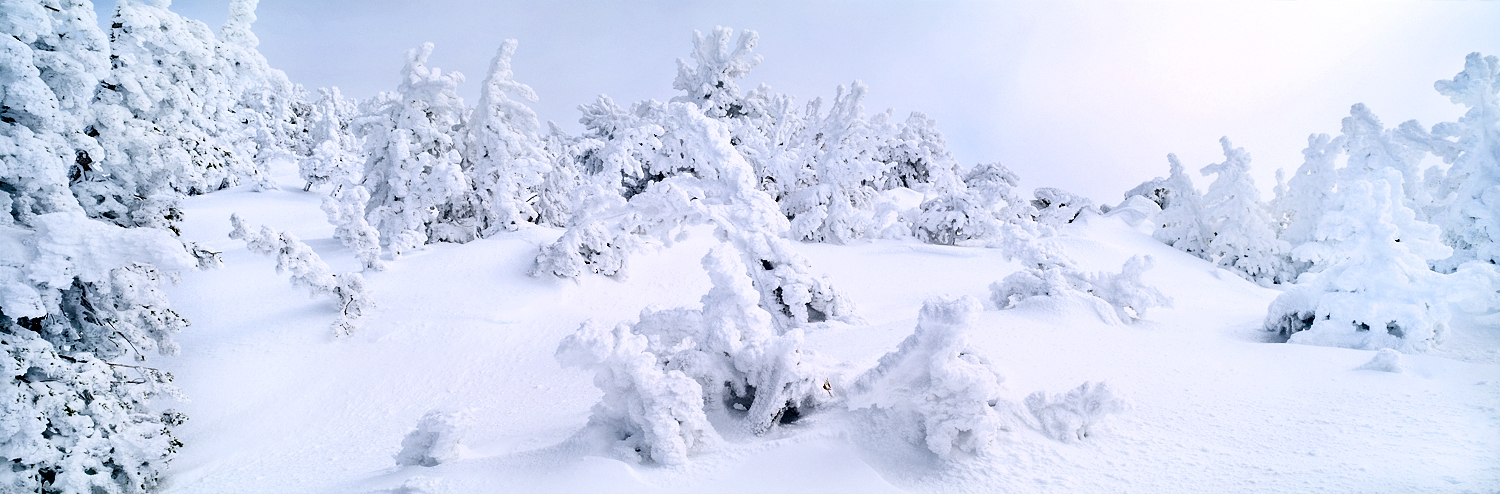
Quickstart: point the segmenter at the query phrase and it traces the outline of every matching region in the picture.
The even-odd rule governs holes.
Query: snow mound
[[[473,423],[473,416],[468,411],[445,411],[435,410],[427,412],[419,421],[415,430],[411,431],[402,441],[402,450],[394,456],[398,465],[417,465],[430,467],[457,459],[461,451],[461,442]]]
[[[1405,369],[1401,362],[1401,356],[1400,352],[1387,348],[1379,350],[1371,360],[1355,369],[1358,370],[1368,370],[1397,373],[1403,373]]]

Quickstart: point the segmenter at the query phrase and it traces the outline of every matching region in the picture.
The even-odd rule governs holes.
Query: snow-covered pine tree
[[[1323,212],[1332,200],[1338,180],[1335,162],[1343,146],[1342,138],[1332,138],[1326,134],[1311,134],[1308,138],[1308,146],[1303,150],[1304,162],[1286,183],[1285,195],[1276,198],[1274,211],[1276,216],[1286,222],[1278,238],[1287,243],[1290,249],[1313,240]],[[1305,271],[1307,266],[1293,265],[1297,273]]]
[[[1033,193],[1034,198],[1031,203],[1036,213],[1036,221],[1041,224],[1055,229],[1072,222],[1085,211],[1091,211],[1097,214],[1098,210],[1090,199],[1056,188],[1044,187],[1036,189]]]
[[[465,137],[465,170],[474,183],[481,234],[488,235],[500,230],[514,231],[523,224],[537,222],[540,216],[532,206],[552,164],[540,134],[540,125],[534,112],[521,101],[509,99],[508,93],[527,101],[535,102],[537,97],[530,87],[513,80],[510,60],[517,46],[516,40],[505,40],[490,65],[490,72],[483,84],[478,105],[470,118]]]
[[[1251,281],[1266,285],[1293,281],[1295,276],[1288,262],[1289,246],[1277,238],[1269,212],[1259,198],[1259,190],[1250,176],[1250,155],[1242,148],[1235,148],[1226,136],[1219,140],[1225,156],[1225,162],[1207,165],[1201,171],[1204,175],[1217,174],[1203,197],[1203,214],[1202,225],[1212,232],[1205,253],[1220,266],[1234,271]]]
[[[746,116],[746,109],[736,81],[749,73],[763,58],[759,55],[749,56],[758,41],[758,33],[750,30],[742,31],[732,46],[733,29],[718,25],[708,38],[695,30],[693,42],[694,48],[692,55],[695,64],[690,65],[681,58],[677,59],[678,73],[672,87],[685,93],[673,98],[671,102],[683,102],[696,104],[709,117],[717,119],[730,119]]]
[[[1441,341],[1449,318],[1449,294],[1444,275],[1429,270],[1427,261],[1449,257],[1452,251],[1439,241],[1440,228],[1418,219],[1415,211],[1405,205],[1400,171],[1388,167],[1340,184],[1334,203],[1324,214],[1317,229],[1315,240],[1293,249],[1293,258],[1314,264],[1313,271],[1302,275],[1297,283],[1271,303],[1264,327],[1289,338],[1289,342],[1366,349],[1392,348],[1405,352],[1422,352]]]
[[[897,126],[897,132],[880,146],[878,160],[888,165],[878,180],[881,190],[904,187],[928,193],[938,194],[942,191],[961,189],[958,164],[947,150],[947,142],[936,127],[936,121],[922,112],[912,112],[908,119]]]
[[[739,251],[730,244],[720,244],[701,260],[714,285],[702,298],[702,307],[644,311],[637,322],[617,326],[613,331],[590,321],[560,343],[557,356],[562,365],[586,367],[596,371],[595,384],[604,391],[604,399],[594,407],[590,425],[611,429],[614,437],[622,437],[620,450],[630,457],[641,456],[663,464],[680,464],[697,447],[717,441],[720,435],[713,424],[732,424],[737,430],[725,432],[763,434],[780,424],[792,422],[834,398],[828,378],[816,355],[802,348],[802,330],[778,331],[772,315],[764,309]]]
[[[243,131],[254,142],[254,149],[249,152],[256,165],[255,173],[256,187],[261,190],[275,188],[269,176],[270,162],[274,160],[291,160],[312,154],[319,143],[312,142],[309,128],[312,106],[301,86],[292,84],[283,71],[272,68],[256,48],[260,42],[250,27],[256,19],[255,11],[259,0],[230,0],[228,19],[222,27],[216,48],[218,55],[232,71],[230,91],[234,101],[234,112],[245,127]]]
[[[380,233],[382,240],[396,257],[432,241],[467,242],[480,234],[470,201],[471,184],[461,170],[462,142],[461,133],[464,122],[464,107],[456,86],[464,80],[461,74],[426,66],[434,45],[427,43],[419,48],[407,51],[400,85],[396,93],[382,93],[370,101],[353,125],[356,137],[364,139],[365,169],[361,184],[370,192],[371,198],[367,211],[370,222]]]
[[[1411,209],[1425,222],[1426,210],[1432,202],[1431,194],[1423,183],[1420,163],[1430,147],[1430,137],[1413,135],[1413,131],[1420,132],[1421,126],[1412,121],[1397,129],[1386,129],[1369,108],[1361,103],[1351,106],[1350,115],[1342,120],[1342,138],[1347,159],[1346,166],[1340,169],[1339,179],[1341,183],[1363,180],[1373,181],[1385,178],[1383,170],[1388,168],[1397,170],[1403,178],[1402,182],[1391,184],[1400,188],[1403,205]]]
[[[339,183],[346,179],[357,182],[360,162],[359,154],[360,146],[351,129],[352,120],[358,115],[357,101],[344,98],[337,87],[319,89],[319,99],[312,103],[307,126],[307,142],[312,146],[309,153],[299,158],[299,174],[307,183],[303,190],[309,190],[315,186],[331,183]]]
[[[1161,213],[1157,217],[1158,229],[1153,233],[1153,237],[1160,241],[1190,254],[1207,259],[1208,237],[1212,232],[1206,229],[1202,222],[1203,214],[1202,197],[1193,185],[1175,154],[1169,154],[1170,174],[1163,185],[1166,191],[1163,195],[1168,198],[1167,204],[1163,205]]]
[[[958,186],[951,188],[941,187],[939,192],[926,198],[910,218],[914,235],[929,243],[952,245],[972,245],[1007,248],[1018,242],[1023,242],[1052,233],[1052,229],[1038,224],[1035,220],[1037,212],[1031,202],[1021,199],[1013,190],[1020,180],[1014,173],[998,163],[978,165],[965,176]]]
[[[1482,55],[1476,52],[1467,56],[1464,69],[1451,79],[1436,81],[1435,88],[1454,103],[1467,106],[1469,110],[1456,123],[1441,123],[1433,127],[1433,134],[1449,140],[1452,152],[1442,153],[1445,161],[1451,164],[1432,192],[1442,205],[1432,216],[1432,221],[1443,229],[1443,242],[1455,250],[1450,258],[1433,261],[1433,267],[1443,272],[1452,272],[1465,262],[1478,261],[1493,264],[1500,263],[1500,58]]]
[[[374,308],[374,304],[364,286],[363,276],[356,272],[333,274],[330,268],[312,249],[289,232],[277,232],[263,225],[258,229],[251,228],[235,213],[231,218],[233,228],[228,237],[245,241],[249,251],[276,257],[276,269],[278,273],[290,272],[289,282],[295,286],[308,288],[312,295],[327,295],[336,298],[339,315],[331,326],[336,336],[350,335],[356,328],[355,320],[361,317],[365,312]]]
[[[9,462],[0,474],[0,491],[49,493],[100,492],[144,493],[153,487],[180,444],[171,433],[183,416],[151,410],[152,397],[174,393],[170,375],[139,364],[151,351],[170,355],[178,350],[171,336],[186,325],[158,289],[162,275],[190,268],[196,264],[180,242],[164,229],[134,228],[141,201],[109,207],[85,208],[69,189],[70,181],[94,181],[97,185],[78,194],[80,199],[92,199],[91,192],[115,193],[124,188],[93,166],[95,157],[106,154],[82,126],[92,118],[89,96],[107,72],[108,52],[90,3],[11,0],[0,5],[0,68],[0,185],[0,293],[0,348],[7,384],[0,387],[0,452]]]
[[[242,178],[256,178],[256,166],[235,143],[250,142],[242,118],[235,111],[234,70],[220,54],[213,32],[201,22],[186,19],[162,7],[128,0],[120,2],[111,21],[110,43],[112,67],[96,96],[95,110],[98,119],[89,133],[97,133],[105,155],[97,159],[110,175],[133,176],[134,184],[164,181],[173,190],[190,194],[200,194],[238,184]]]

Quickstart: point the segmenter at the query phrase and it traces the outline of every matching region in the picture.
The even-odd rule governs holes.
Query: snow
[[[696,308],[713,284],[699,261],[718,241],[703,228],[672,246],[635,255],[628,280],[587,275],[572,279],[528,276],[540,247],[555,242],[561,231],[529,226],[463,244],[435,244],[405,254],[384,271],[363,273],[378,303],[351,336],[335,339],[327,329],[338,308],[288,287],[272,261],[228,237],[231,213],[303,239],[336,272],[359,270],[362,260],[339,241],[319,208],[323,193],[304,192],[294,164],[279,162],[273,170],[280,189],[256,193],[243,186],[184,200],[183,236],[223,255],[223,269],[183,272],[181,284],[166,289],[175,309],[194,324],[176,337],[181,353],[152,360],[175,375],[187,401],[157,403],[189,415],[175,433],[185,444],[163,480],[162,492],[755,492],[778,491],[841,492],[1486,492],[1500,488],[1500,341],[1491,319],[1455,313],[1446,344],[1427,354],[1400,355],[1400,373],[1358,370],[1380,355],[1374,351],[1273,343],[1260,323],[1278,293],[1155,240],[1126,221],[1130,215],[1089,216],[1061,227],[1054,243],[1084,272],[1115,271],[1134,255],[1151,256],[1156,265],[1139,276],[1173,301],[1131,325],[1108,325],[1089,311],[1041,305],[975,312],[964,337],[1005,379],[999,398],[1017,404],[1036,391],[1055,397],[1088,382],[1102,382],[1126,406],[1092,426],[1084,441],[1059,442],[1024,424],[999,432],[989,449],[944,457],[855,410],[828,409],[758,436],[732,436],[674,466],[622,461],[586,431],[591,407],[601,399],[589,371],[562,368],[553,357],[560,341],[591,319],[606,327],[638,319],[643,309]],[[841,364],[832,370],[851,377],[869,369],[913,333],[923,303],[934,296],[987,298],[989,285],[1022,267],[995,249],[918,244],[908,240],[870,240],[841,245],[791,243],[817,276],[827,276],[853,303],[859,320],[807,326],[802,345]],[[404,440],[431,410],[465,410],[473,416],[455,457],[432,467],[396,464]]]

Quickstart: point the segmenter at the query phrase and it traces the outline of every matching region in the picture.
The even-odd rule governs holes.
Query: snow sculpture
[[[1204,253],[1221,267],[1235,271],[1246,279],[1267,286],[1274,283],[1290,282],[1294,278],[1287,260],[1289,247],[1276,236],[1269,212],[1259,200],[1259,191],[1249,173],[1250,155],[1242,148],[1235,148],[1225,136],[1219,140],[1225,154],[1225,162],[1208,165],[1201,170],[1204,175],[1218,174],[1203,197],[1203,210],[1202,225],[1212,232]]]
[[[1048,397],[1047,393],[1039,391],[1028,396],[1024,401],[1026,408],[1037,421],[1036,425],[1043,434],[1053,439],[1063,442],[1076,442],[1086,440],[1092,433],[1091,428],[1109,414],[1118,413],[1124,409],[1124,402],[1115,397],[1105,383],[1086,382],[1067,393]]]
[[[471,428],[473,420],[472,414],[466,411],[446,411],[434,410],[428,412],[420,419],[415,428],[403,438],[401,451],[394,455],[397,465],[408,466],[416,465],[430,467],[457,459],[462,451],[461,441]]]
[[[289,280],[293,285],[308,288],[312,295],[327,295],[336,297],[340,314],[331,326],[336,336],[350,335],[357,328],[354,321],[375,306],[365,289],[363,277],[358,273],[331,274],[329,267],[312,249],[288,232],[279,233],[263,225],[258,231],[252,229],[236,214],[230,217],[234,228],[229,237],[245,241],[248,249],[259,254],[276,256],[278,273],[290,272],[291,276]]]
[[[814,355],[802,349],[802,332],[795,329],[778,335],[771,315],[758,305],[759,297],[734,247],[721,244],[702,259],[714,286],[702,299],[702,309],[646,310],[634,324],[620,324],[612,330],[591,322],[561,342],[556,356],[563,365],[585,367],[596,372],[595,383],[606,395],[595,408],[590,423],[618,433],[622,447],[662,464],[682,464],[693,450],[720,440],[710,420],[736,425],[735,433],[765,434],[779,424],[790,423],[832,398],[831,388]]]
[[[668,109],[668,120],[681,151],[680,162],[691,163],[694,173],[666,177],[651,183],[625,201],[596,182],[575,192],[575,221],[557,242],[543,247],[533,274],[575,277],[588,272],[624,277],[630,254],[655,243],[670,245],[689,225],[713,224],[719,238],[728,240],[740,252],[747,271],[761,295],[759,305],[773,315],[778,328],[783,329],[807,323],[850,318],[852,305],[834,290],[825,279],[810,275],[808,261],[795,252],[784,237],[789,225],[768,195],[756,188],[754,171],[732,147],[725,125],[704,116],[691,105],[673,102]]]
[[[434,45],[427,43],[420,48],[409,50],[397,93],[383,93],[372,100],[353,124],[356,136],[363,139],[366,161],[362,185],[370,192],[371,200],[367,208],[370,222],[380,233],[382,241],[397,256],[433,241],[465,242],[476,238],[480,232],[467,197],[473,188],[461,169],[462,140],[457,130],[465,123],[463,102],[457,94],[457,85],[464,80],[462,74],[426,67]]]
[[[921,310],[917,327],[895,350],[883,356],[875,367],[856,378],[850,388],[852,407],[868,407],[887,411],[919,424],[925,446],[940,457],[952,457],[956,452],[979,453],[989,446],[1001,432],[1010,429],[1008,409],[1001,396],[1003,377],[968,343],[966,333],[973,328],[975,318],[983,309],[977,298],[965,296],[956,298],[937,298],[926,301]]]
[[[517,47],[516,40],[505,40],[492,61],[489,74],[482,85],[480,99],[467,128],[465,151],[465,167],[474,184],[481,234],[488,235],[500,230],[514,231],[524,223],[536,222],[539,216],[530,203],[545,179],[551,165],[539,133],[540,128],[535,113],[521,102],[509,99],[507,92],[527,101],[535,102],[537,97],[530,87],[514,81],[510,61]]]
[[[1079,270],[1068,260],[1058,255],[1049,258],[1031,260],[1028,267],[1011,274],[990,286],[992,302],[1001,309],[1012,308],[1033,297],[1047,297],[1057,302],[1090,308],[1107,324],[1129,323],[1142,319],[1150,308],[1170,305],[1170,299],[1155,288],[1145,285],[1141,280],[1142,274],[1153,266],[1154,262],[1151,256],[1134,256],[1124,264],[1119,274],[1105,272],[1089,273]]]
[[[1376,175],[1376,181],[1358,180],[1343,185],[1333,208],[1325,212],[1316,232],[1317,240],[1298,247],[1291,252],[1296,259],[1314,264],[1314,272],[1303,274],[1296,284],[1272,302],[1265,323],[1267,329],[1289,338],[1289,342],[1366,349],[1390,348],[1405,352],[1425,351],[1442,338],[1449,316],[1444,276],[1428,269],[1427,260],[1447,258],[1452,250],[1438,242],[1439,228],[1416,219],[1416,213],[1402,204],[1401,173],[1389,167]]]
[[[1439,154],[1451,166],[1438,182],[1432,194],[1443,204],[1431,219],[1443,229],[1443,242],[1455,250],[1450,258],[1434,261],[1433,266],[1443,272],[1452,272],[1465,262],[1478,261],[1493,264],[1500,263],[1500,95],[1500,58],[1472,53],[1466,57],[1464,70],[1448,80],[1435,82],[1436,89],[1454,103],[1468,106],[1468,112],[1455,123],[1441,123],[1433,127],[1433,134],[1443,138],[1448,150]]]

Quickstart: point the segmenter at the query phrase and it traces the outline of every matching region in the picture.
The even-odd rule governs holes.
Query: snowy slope
[[[358,269],[358,261],[335,239],[318,206],[321,194],[303,192],[292,170],[283,168],[280,190],[258,193],[239,188],[187,200],[184,236],[223,253],[223,269],[189,273],[169,292],[175,307],[194,324],[178,337],[182,355],[155,361],[172,372],[190,401],[171,405],[191,417],[178,434],[185,444],[162,487],[168,493],[299,492],[1081,492],[1494,492],[1500,488],[1500,356],[1493,327],[1456,327],[1450,344],[1487,345],[1431,355],[1403,355],[1404,374],[1357,369],[1376,352],[1271,343],[1259,325],[1275,294],[1166,246],[1115,217],[1091,217],[1067,227],[1056,240],[1084,269],[1116,271],[1133,254],[1151,254],[1157,265],[1144,278],[1174,300],[1132,326],[1108,326],[1088,312],[1038,302],[1002,312],[989,305],[969,338],[1007,377],[1008,398],[1017,401],[1033,391],[1063,392],[1085,381],[1104,381],[1130,404],[1082,443],[1064,445],[1027,428],[1006,433],[992,455],[942,461],[922,447],[844,411],[815,414],[762,438],[736,439],[677,468],[634,464],[606,456],[581,430],[600,394],[585,371],[561,368],[552,358],[559,341],[589,318],[608,324],[634,319],[643,307],[695,306],[710,284],[698,261],[715,242],[707,233],[637,260],[627,281],[585,275],[578,282],[526,276],[539,247],[561,233],[537,227],[464,244],[437,244],[364,275],[379,307],[353,336],[335,339],[328,327],[335,314],[333,302],[291,289],[274,264],[227,237],[230,213],[301,237],[338,271]],[[1020,267],[993,250],[878,241],[848,246],[797,244],[802,253],[855,301],[860,324],[828,324],[808,331],[807,347],[845,362],[851,375],[869,367],[913,331],[923,300],[941,294],[988,297],[988,285]],[[434,467],[398,466],[392,457],[422,414],[434,410],[469,410],[476,417],[461,459]]]

